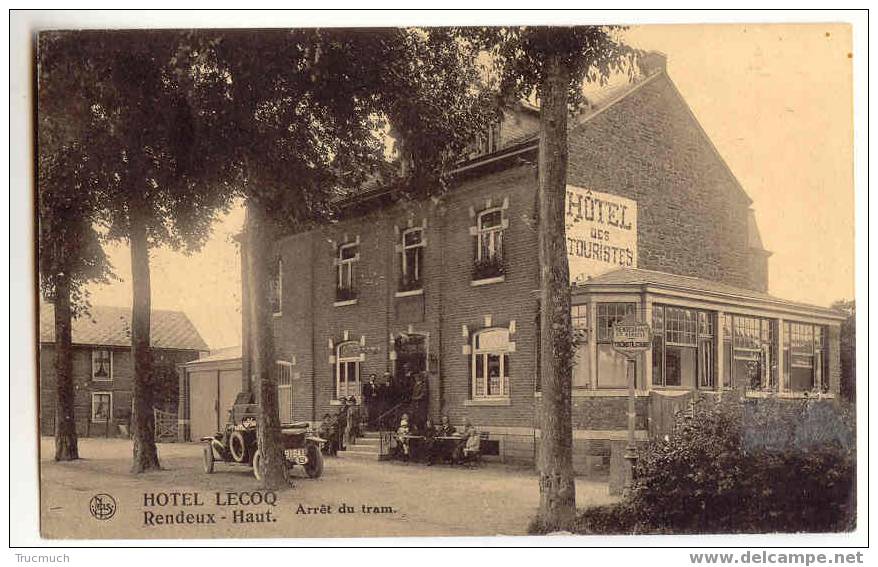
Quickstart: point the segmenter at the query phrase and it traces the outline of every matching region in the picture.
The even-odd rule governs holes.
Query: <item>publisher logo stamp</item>
[[[102,520],[108,520],[113,517],[116,511],[117,504],[114,498],[108,494],[101,493],[92,497],[89,504],[89,509],[91,514],[95,519]]]

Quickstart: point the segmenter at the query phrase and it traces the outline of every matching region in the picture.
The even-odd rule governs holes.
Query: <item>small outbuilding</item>
[[[235,346],[212,351],[210,355],[187,363],[180,366],[179,437],[181,441],[197,441],[203,437],[212,435],[217,432],[226,421],[230,410],[242,386],[241,346]]]

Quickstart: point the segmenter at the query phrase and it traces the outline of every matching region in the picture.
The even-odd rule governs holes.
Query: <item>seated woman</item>
[[[461,441],[458,445],[452,458],[453,464],[462,464],[470,461],[480,453],[480,443],[481,439],[478,431],[468,418],[465,422],[464,430]]]
[[[400,424],[397,430],[396,435],[398,445],[398,449],[401,453],[401,458],[405,461],[409,461],[410,451],[410,440],[408,437],[411,433],[411,428],[410,430],[408,415],[404,413],[401,417]]]

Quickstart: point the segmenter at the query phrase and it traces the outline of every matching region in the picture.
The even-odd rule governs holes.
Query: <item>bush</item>
[[[854,529],[854,508],[853,493],[855,464],[852,431],[842,409],[832,402],[812,400],[800,404],[772,399],[759,399],[720,403],[702,402],[692,411],[679,414],[672,436],[649,443],[636,462],[634,482],[624,501],[614,506],[588,509],[578,518],[577,533],[756,533],[779,532],[834,532]]]
[[[637,518],[636,512],[628,502],[624,501],[620,503],[589,508],[577,517],[574,529],[577,534],[633,534],[638,533]]]

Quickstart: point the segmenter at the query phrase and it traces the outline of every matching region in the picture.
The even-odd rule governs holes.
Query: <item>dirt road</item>
[[[199,444],[163,444],[159,450],[164,470],[135,476],[129,473],[131,441],[108,439],[84,439],[80,441],[81,460],[67,463],[52,462],[52,439],[42,439],[42,534],[50,538],[118,538],[303,537],[515,535],[524,533],[539,501],[535,471],[491,463],[472,469],[334,458],[327,460],[324,475],[318,479],[296,478],[292,488],[277,492],[275,505],[266,504],[266,495],[251,496],[259,488],[249,468],[220,465],[212,476],[202,473]],[[613,501],[605,484],[577,480],[577,501],[580,507]],[[96,494],[109,494],[116,503],[110,519],[95,519],[90,507]],[[98,507],[95,515],[107,515],[111,509]]]

